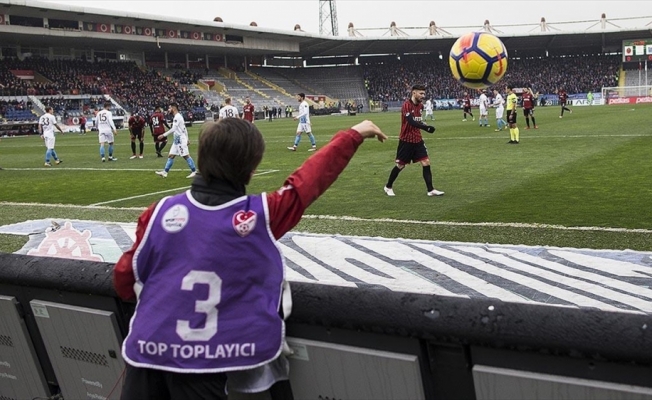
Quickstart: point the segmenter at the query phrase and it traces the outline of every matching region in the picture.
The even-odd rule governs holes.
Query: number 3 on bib
[[[188,291],[192,291],[196,284],[203,284],[208,285],[208,298],[204,300],[197,300],[195,303],[195,312],[207,314],[204,328],[191,328],[189,320],[177,320],[176,332],[181,339],[185,341],[208,341],[218,332],[218,313],[217,306],[221,300],[222,279],[214,272],[202,271],[190,271],[182,280],[181,290]]]

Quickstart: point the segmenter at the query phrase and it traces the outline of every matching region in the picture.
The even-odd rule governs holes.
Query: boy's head
[[[215,122],[208,122],[204,123],[199,139],[198,152],[198,168],[203,179],[210,182],[216,179],[224,180],[236,185],[247,185],[253,173],[262,160],[265,147],[263,136],[256,126],[244,120],[233,118],[228,118]]]

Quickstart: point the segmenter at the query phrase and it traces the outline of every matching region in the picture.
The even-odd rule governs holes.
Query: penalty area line
[[[608,227],[570,227],[559,225],[532,223],[514,223],[482,222],[478,223],[470,222],[432,221],[402,220],[384,218],[378,219],[363,218],[347,216],[315,215],[305,215],[301,218],[315,220],[328,220],[357,222],[390,223],[421,225],[444,226],[461,226],[478,227],[521,228],[550,229],[572,231],[591,231],[610,232],[633,233],[652,233],[652,230],[646,229],[612,228]]]
[[[188,189],[189,186],[182,187],[171,189],[160,191],[133,196],[102,202],[91,204],[90,203],[89,207],[94,207],[125,201],[140,198],[171,192],[173,192]]]
[[[90,204],[89,207],[93,207],[115,203],[118,203],[124,201],[156,195],[188,189],[191,186],[182,187],[160,191],[122,198],[98,203]],[[271,173],[278,172],[278,170],[265,170],[258,173],[255,173],[254,176],[263,175]]]

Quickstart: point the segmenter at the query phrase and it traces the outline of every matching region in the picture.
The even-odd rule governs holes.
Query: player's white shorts
[[[482,106],[480,107],[479,108],[480,115],[485,116],[488,114],[487,108]]]
[[[175,138],[171,147],[168,154],[171,155],[180,156],[184,157],[189,155],[188,140],[186,137],[181,137],[179,141]]]
[[[496,108],[496,119],[502,119],[504,115],[504,108],[503,106]]]
[[[54,136],[50,137],[46,137],[48,136],[44,137],[45,145],[47,149],[54,149],[55,145],[55,138]]]
[[[433,115],[433,111],[431,110],[425,110],[425,114],[426,116],[431,115]]]
[[[113,143],[114,141],[114,137],[113,132],[105,132],[107,133],[100,132],[98,136],[99,136],[99,142],[100,144],[105,143]]]
[[[311,133],[311,124],[307,123],[299,123],[297,129],[296,133]]]

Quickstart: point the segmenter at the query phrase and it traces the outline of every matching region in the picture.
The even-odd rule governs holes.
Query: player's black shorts
[[[517,122],[517,113],[514,111],[511,110],[507,111],[507,123],[510,124],[516,124]]]
[[[127,364],[125,375],[124,384],[122,388],[122,398],[136,399],[155,398],[163,399],[167,398],[190,399],[228,399],[225,391],[226,373],[203,373],[199,374],[185,373],[177,373],[144,368],[138,368]]]
[[[131,130],[130,134],[131,136],[132,137],[136,139],[142,140],[143,138],[144,131],[142,130]]]
[[[464,107],[463,110],[464,113],[470,113],[468,114],[472,113],[471,108],[472,107]]]
[[[158,143],[167,143],[167,137],[165,137],[161,140],[158,139],[158,136],[161,134],[156,133],[152,133],[152,136],[155,142]]]
[[[414,162],[418,162],[425,159],[429,158],[427,149],[423,140],[418,143],[412,143],[403,141],[399,141],[395,163],[405,165]]]
[[[523,109],[523,113],[524,117],[534,117],[534,108],[530,109]]]

